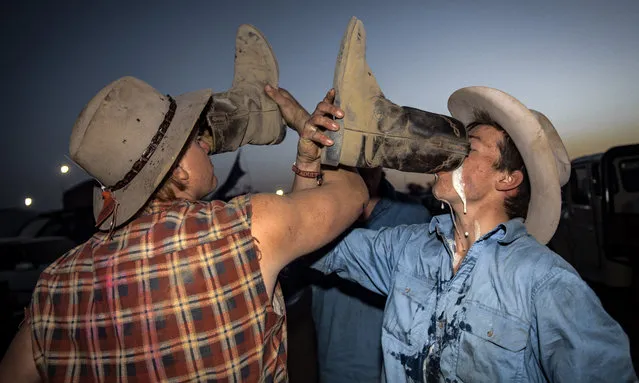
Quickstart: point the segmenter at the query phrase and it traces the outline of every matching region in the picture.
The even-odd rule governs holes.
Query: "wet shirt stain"
[[[450,281],[443,282],[439,277],[435,288],[436,300],[436,311],[432,313],[428,330],[428,339],[420,351],[415,354],[409,355],[399,352],[391,352],[390,355],[400,362],[403,367],[410,382],[420,382],[435,383],[440,381],[441,373],[440,365],[442,350],[459,342],[461,330],[472,332],[472,326],[465,321],[466,308],[461,305],[469,288],[469,284],[463,284],[460,290],[446,291],[443,286]],[[444,379],[448,383],[458,382],[456,379]],[[426,307],[419,305],[419,311],[425,311]],[[406,335],[410,340],[410,328]],[[452,304],[445,304],[452,301]],[[453,295],[455,299],[450,299]]]

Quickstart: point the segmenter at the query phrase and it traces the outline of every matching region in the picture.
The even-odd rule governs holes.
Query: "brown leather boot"
[[[264,87],[267,83],[273,86],[278,86],[279,72],[277,61],[270,45],[262,33],[253,26],[244,24],[239,27],[236,38],[234,77],[231,89],[225,92],[214,93],[211,107],[206,114],[206,118],[211,129],[213,138],[212,147],[212,153],[219,153],[233,151],[246,144],[261,145],[272,145],[282,142],[286,133],[286,126],[277,104],[268,97],[264,91]]]
[[[363,22],[353,17],[342,40],[335,71],[334,86],[336,93],[335,104],[344,110],[345,114],[343,120],[338,120],[341,129],[337,132],[326,132],[335,144],[324,149],[322,163],[334,166],[338,164],[367,168],[380,166],[407,172],[432,173],[452,170],[459,166],[467,155],[469,150],[468,138],[463,124],[454,118],[408,107],[399,106],[385,98],[366,60],[366,37]]]

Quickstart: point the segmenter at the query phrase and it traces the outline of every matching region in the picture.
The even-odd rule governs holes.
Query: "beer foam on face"
[[[462,180],[463,164],[461,166],[454,170],[452,174],[452,181],[453,187],[459,196],[463,204],[463,213],[466,214],[467,212],[466,197],[465,195],[463,179]]]

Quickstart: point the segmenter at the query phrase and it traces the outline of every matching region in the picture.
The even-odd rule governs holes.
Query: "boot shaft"
[[[342,39],[336,65],[333,85],[336,91],[335,104],[344,110],[345,115],[342,120],[338,120],[341,129],[336,132],[326,132],[335,144],[323,150],[322,163],[334,166],[338,164],[367,168],[380,166],[407,172],[432,173],[453,170],[461,164],[468,153],[469,144],[463,124],[453,118],[409,107],[402,107],[385,98],[366,60],[366,33],[361,21],[352,18]]]
[[[286,125],[283,123],[279,108],[271,103],[264,105],[266,95],[255,87],[247,86],[243,86],[221,93],[214,93],[212,106],[206,113],[206,120],[211,128],[214,144],[212,153],[222,153],[236,150],[240,147],[248,144],[257,145],[274,145],[282,142],[286,134]]]
[[[376,139],[379,144],[372,144],[373,148],[378,148],[374,157],[382,166],[403,171],[433,174],[444,171],[451,171],[460,166],[469,152],[470,146],[464,124],[454,118],[406,106],[401,107],[396,105],[384,98],[379,98],[376,103],[376,112],[379,116],[377,128],[383,135]]]
[[[376,124],[372,127],[362,129],[345,127],[340,143],[339,162],[346,165],[365,168],[383,167],[408,172],[427,173],[432,174],[443,171],[450,171],[460,166],[470,150],[465,128],[461,122],[450,117],[429,112],[410,107],[401,107],[380,96],[375,102],[375,118]]]
[[[273,145],[282,142],[286,133],[286,127],[284,123],[277,104],[266,95],[264,88],[267,83],[273,86],[278,86],[279,72],[277,61],[270,45],[263,34],[255,27],[246,24],[239,27],[236,36],[234,71],[234,78],[232,84],[232,88],[227,91],[214,94],[212,106],[206,113],[206,120],[211,130],[213,140],[212,153],[222,153],[236,150],[241,146],[248,144],[259,145]]]

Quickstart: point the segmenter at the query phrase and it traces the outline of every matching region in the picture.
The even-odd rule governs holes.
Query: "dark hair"
[[[520,185],[518,186],[516,195],[506,198],[504,202],[507,215],[510,219],[520,217],[525,219],[527,216],[531,193],[530,183],[526,168],[522,157],[514,142],[505,130],[491,117],[489,113],[483,110],[476,110],[474,113],[474,122],[468,125],[467,130],[469,131],[473,128],[479,125],[488,125],[493,127],[503,133],[503,139],[497,143],[500,153],[500,157],[493,165],[494,169],[511,173],[518,170],[523,173],[523,179]]]

